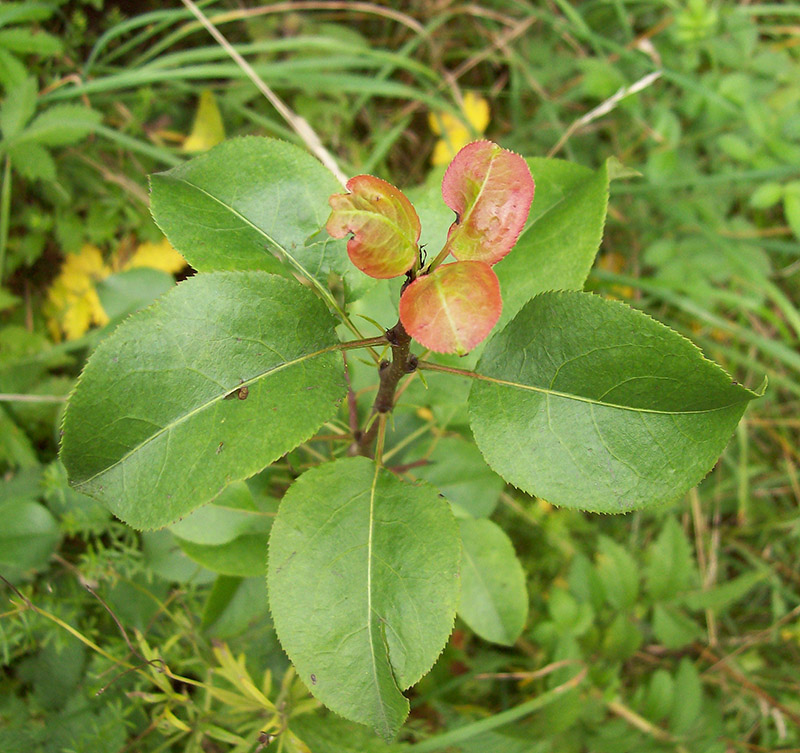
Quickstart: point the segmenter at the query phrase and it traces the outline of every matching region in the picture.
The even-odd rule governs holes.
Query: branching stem
[[[402,324],[399,320],[396,325],[387,331],[383,341],[390,343],[392,350],[392,361],[382,361],[379,365],[379,383],[378,390],[368,424],[369,428],[356,437],[355,454],[371,457],[372,453],[372,446],[377,435],[380,422],[374,420],[375,416],[382,416],[389,413],[393,408],[395,395],[399,382],[404,375],[414,372],[418,365],[417,357],[409,352],[412,339],[405,330]]]

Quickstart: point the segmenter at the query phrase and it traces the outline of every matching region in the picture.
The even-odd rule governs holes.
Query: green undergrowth
[[[160,531],[138,534],[69,485],[57,456],[63,405],[89,353],[122,320],[173,285],[168,275],[131,274],[119,260],[143,242],[162,238],[149,213],[147,175],[181,164],[202,92],[211,90],[227,135],[266,135],[304,144],[182,5],[69,2],[0,3],[0,512],[0,751],[21,751],[311,751],[315,753],[396,750],[539,753],[787,751],[800,748],[797,668],[800,664],[800,515],[800,153],[797,13],[790,5],[689,2],[410,4],[245,13],[234,2],[199,3],[268,85],[311,125],[347,175],[372,172],[409,191],[422,216],[442,180],[429,160],[439,138],[427,121],[430,111],[452,115],[473,138],[482,131],[461,112],[462,92],[475,92],[489,102],[487,137],[528,157],[556,156],[598,171],[613,171],[606,231],[587,289],[626,302],[683,333],[749,389],[769,380],[764,398],[751,405],[715,470],[683,498],[655,511],[609,516],[559,509],[505,485],[484,463],[469,434],[465,390],[442,374],[410,379],[387,431],[385,461],[410,478],[432,480],[454,505],[499,524],[521,559],[530,600],[523,636],[510,646],[488,643],[461,621],[432,671],[408,695],[412,713],[395,745],[323,711],[296,676],[277,641],[266,605],[263,544],[283,492],[302,471],[341,451],[334,438],[347,428],[346,406],[318,435],[192,517]],[[53,330],[51,290],[63,261],[91,243],[109,268],[91,282],[108,317],[72,340]],[[347,354],[359,406],[371,403],[369,367]],[[354,314],[397,306],[381,288],[364,288]],[[331,299],[344,306],[348,289],[331,279]],[[379,333],[368,320],[355,317],[368,335]]]

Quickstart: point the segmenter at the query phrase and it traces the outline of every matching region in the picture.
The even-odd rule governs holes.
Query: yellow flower
[[[206,151],[224,140],[225,136],[224,126],[220,112],[212,91],[204,90],[200,96],[197,110],[191,133],[184,139],[183,150],[192,153]]]
[[[96,289],[96,284],[121,268],[118,262],[113,269],[104,262],[101,250],[94,245],[85,244],[78,254],[67,254],[62,264],[60,272],[49,289],[43,309],[51,335],[56,342],[62,339],[72,340],[80,337],[92,326],[103,326],[110,321],[101,304]],[[144,242],[139,245],[129,259],[122,266],[122,271],[143,266],[174,274],[187,265],[184,259],[164,237],[158,243]]]
[[[186,261],[179,252],[174,249],[167,239],[163,238],[159,243],[142,242],[122,269],[128,269],[142,267],[147,267],[163,271],[169,274],[175,274],[183,269],[186,265]]]
[[[105,263],[100,249],[90,244],[85,244],[77,254],[67,254],[62,264],[60,273],[51,286],[43,309],[52,336],[57,342],[63,336],[69,340],[79,338],[93,325],[103,325],[108,323],[108,318],[101,305],[95,289],[95,284],[111,274],[111,270]]]
[[[460,149],[475,139],[469,128],[459,119],[449,113],[443,112],[429,113],[429,124],[433,133],[441,137],[435,145],[431,160],[433,165],[444,165],[449,163]],[[490,114],[488,101],[473,91],[469,91],[464,94],[462,111],[466,120],[479,135],[483,134],[489,122]]]

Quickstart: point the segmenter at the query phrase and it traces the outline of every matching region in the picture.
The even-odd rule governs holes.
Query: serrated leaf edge
[[[108,339],[130,320],[147,312],[155,316],[163,304],[164,299],[180,287],[180,283],[144,308],[129,314],[118,323],[103,341],[101,341],[90,356],[90,359]],[[87,359],[67,398],[65,411],[62,411],[59,429],[59,435],[61,439],[58,454],[60,459],[64,449],[66,436],[65,427],[72,399],[83,379],[89,360]],[[212,276],[226,276],[230,277],[239,276],[245,277],[256,276],[265,276],[283,281],[288,284],[293,284],[287,278],[260,270],[221,270],[216,272],[202,273],[203,279]],[[230,483],[252,477],[282,456],[278,455],[267,462],[261,468],[246,476],[228,481],[212,496],[197,505],[193,510],[213,502]],[[137,530],[161,530],[181,520],[189,511],[181,514],[163,525],[152,527],[138,527],[124,521],[128,525]],[[77,484],[72,480],[65,466],[68,484],[76,490],[91,479],[87,479]],[[299,446],[313,437],[319,426],[298,441],[294,447]],[[108,509],[102,499],[88,491],[81,491],[86,495],[95,499]],[[342,399],[332,406],[331,415],[337,410]],[[329,352],[338,349],[338,345],[333,345],[323,351]],[[240,387],[252,383],[253,379],[236,386]],[[327,416],[321,420],[319,425],[323,424],[330,416]],[[313,355],[321,355],[322,351]],[[106,468],[103,472],[110,470]],[[266,373],[271,373],[274,369]],[[95,474],[94,478],[100,474]]]
[[[442,655],[452,634],[458,614],[458,605],[460,601],[461,567],[461,557],[459,556],[456,575],[459,592],[456,598],[449,629],[445,640],[433,660],[428,670],[422,672],[419,676],[403,688],[398,683],[388,646],[385,642],[388,662],[394,683],[400,693],[404,692],[415,685],[431,670]],[[459,546],[463,553],[460,531],[458,521],[452,511],[452,507],[447,503],[442,494],[433,484],[423,480],[411,482],[403,480],[412,486],[429,486],[437,492],[437,496],[445,502],[448,511],[454,525],[454,531],[459,541]],[[271,622],[275,625],[269,582],[270,571],[269,566],[274,528],[270,529],[267,550],[266,574],[268,601],[268,610]],[[357,721],[346,716],[325,705],[330,712],[343,719],[373,729],[368,723]],[[284,647],[279,635],[278,642],[282,651],[289,661],[294,665],[293,660]],[[331,465],[340,461],[334,460],[311,469],[302,475],[315,471],[322,467]],[[390,737],[384,736],[388,743],[396,737],[396,731]],[[386,468],[376,464],[376,479],[381,469]]]

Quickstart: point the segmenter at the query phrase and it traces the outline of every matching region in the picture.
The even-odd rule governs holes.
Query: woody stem
[[[390,413],[394,406],[394,398],[399,383],[402,377],[416,370],[417,366],[417,357],[409,352],[412,339],[405,330],[402,324],[399,320],[396,325],[386,332],[386,339],[392,348],[392,361],[382,361],[379,365],[379,383],[378,390],[368,422],[369,428],[357,436],[354,448],[356,454],[368,457],[372,457],[372,447],[378,432],[380,416]]]

